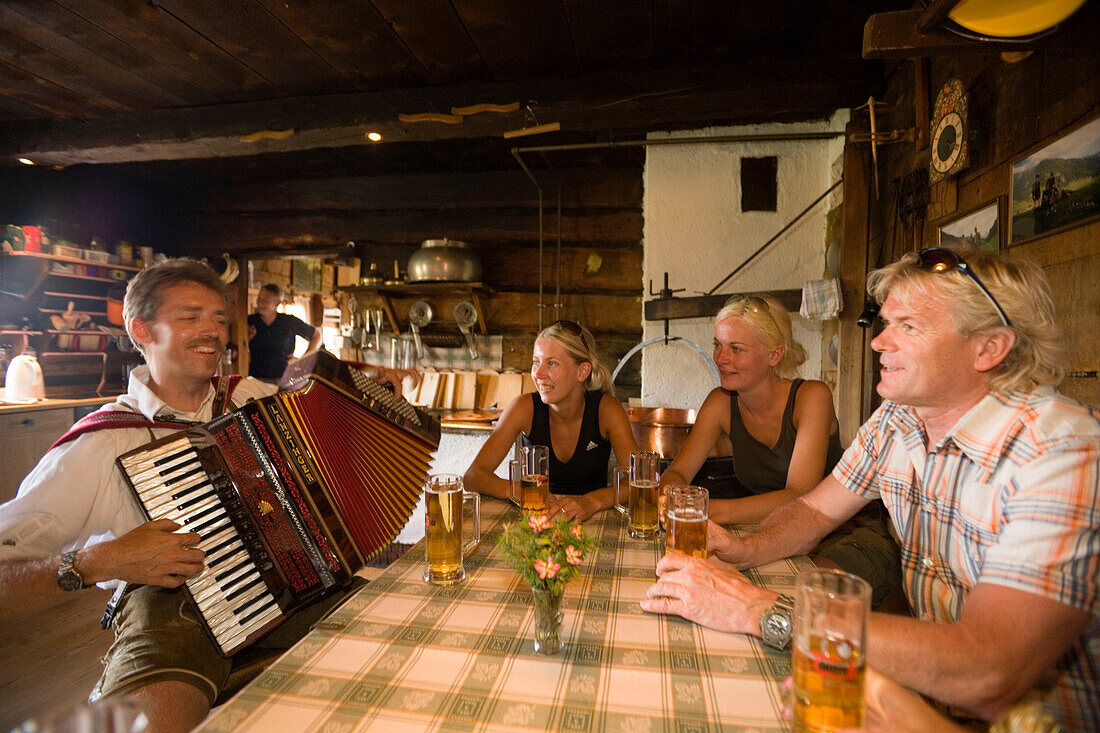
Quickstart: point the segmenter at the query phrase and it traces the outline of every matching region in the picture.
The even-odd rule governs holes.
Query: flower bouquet
[[[563,518],[551,521],[546,514],[532,514],[524,517],[522,521],[506,525],[498,541],[498,546],[503,556],[531,588],[534,597],[536,616],[535,652],[542,654],[554,654],[561,650],[560,632],[562,595],[568,582],[578,574],[580,565],[595,546],[595,542],[583,530],[581,526]]]

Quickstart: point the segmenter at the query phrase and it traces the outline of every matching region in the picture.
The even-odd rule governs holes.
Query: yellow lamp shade
[[[999,37],[1016,37],[1032,35],[1048,29],[1063,21],[1084,4],[1085,0],[962,0],[949,14],[949,18],[964,28],[983,35]]]

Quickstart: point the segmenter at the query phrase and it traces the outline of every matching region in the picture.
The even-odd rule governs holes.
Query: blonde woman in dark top
[[[689,484],[713,448],[725,437],[731,442],[734,473],[746,497],[710,500],[710,518],[719,524],[758,523],[774,509],[812,490],[833,468],[843,453],[830,389],[824,382],[791,378],[794,371],[805,359],[805,349],[793,338],[790,315],[771,297],[733,296],[716,315],[713,357],[722,383],[707,396],[684,445],[661,478],[661,485]],[[876,507],[826,537],[816,550],[816,563],[844,569],[868,579],[880,601],[900,586],[899,551]]]
[[[630,453],[637,449],[625,410],[613,395],[610,372],[597,355],[592,334],[574,321],[558,321],[541,331],[533,345],[531,373],[538,392],[521,395],[505,408],[492,433],[465,474],[464,481],[468,489],[499,498],[508,499],[508,481],[495,475],[494,470],[509,453],[517,437],[523,434],[524,442],[549,446],[550,513],[581,521],[614,504],[614,492],[608,481],[608,460],[613,449],[619,465],[628,465]]]

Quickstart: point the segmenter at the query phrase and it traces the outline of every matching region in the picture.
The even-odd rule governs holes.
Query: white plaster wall
[[[828,140],[648,146],[644,174],[644,288],[660,290],[667,270],[671,289],[687,288],[678,296],[704,295],[832,185],[839,174],[832,166],[843,151],[843,137]],[[839,187],[716,292],[721,294],[776,289],[801,288],[805,281],[825,278],[826,212],[838,202]],[[716,381],[701,357],[683,342],[648,346],[642,352],[642,405],[697,409]],[[777,212],[741,212],[740,207],[740,157],[777,156]],[[651,134],[649,138],[843,131],[849,113],[841,111],[827,121],[718,128]],[[808,353],[799,376],[817,379],[821,373],[821,323],[808,322],[793,313],[794,333]],[[670,320],[668,333],[690,339],[710,355],[714,329],[710,319]],[[663,322],[643,322],[643,340],[663,335]]]

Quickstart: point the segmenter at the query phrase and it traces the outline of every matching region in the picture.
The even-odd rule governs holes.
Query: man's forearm
[[[833,521],[816,511],[800,498],[776,508],[761,522],[756,531],[744,537],[742,544],[743,549],[726,557],[719,551],[719,557],[734,564],[740,569],[757,566],[793,555],[807,553],[817,546],[818,542],[834,528]]]
[[[50,606],[63,598],[64,594],[57,586],[57,575],[59,557],[11,560],[0,562],[0,620],[8,620]]]

